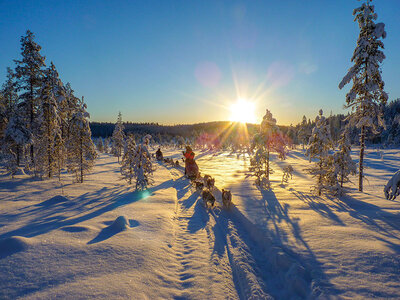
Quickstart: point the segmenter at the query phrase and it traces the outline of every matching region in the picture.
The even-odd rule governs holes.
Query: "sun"
[[[255,104],[244,99],[238,99],[236,103],[233,103],[230,107],[231,114],[230,119],[230,121],[236,122],[247,123],[256,123],[255,108]]]

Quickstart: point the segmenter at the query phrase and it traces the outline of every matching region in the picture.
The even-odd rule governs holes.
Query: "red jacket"
[[[184,157],[187,159],[192,160],[194,159],[194,153],[193,151],[189,151],[189,152],[184,153]]]

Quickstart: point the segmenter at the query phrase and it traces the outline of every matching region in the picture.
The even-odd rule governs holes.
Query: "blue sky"
[[[340,92],[338,84],[348,69],[358,33],[358,26],[353,21],[352,11],[361,2],[354,0],[323,1],[319,0],[253,1],[9,1],[0,1],[0,82],[4,82],[7,66],[14,67],[13,59],[20,58],[20,38],[28,28],[34,32],[48,64],[53,61],[65,83],[70,82],[78,97],[84,95],[93,121],[115,121],[120,110],[125,121],[171,124],[229,120],[229,106],[239,97],[256,101],[257,117],[260,121],[267,107],[280,124],[298,123],[304,115],[313,119],[321,107],[326,113],[343,113],[344,96],[350,85]],[[386,24],[387,37],[384,41],[386,57],[382,69],[390,100],[400,97],[400,47],[398,15],[400,11],[400,0],[374,0],[379,21]]]

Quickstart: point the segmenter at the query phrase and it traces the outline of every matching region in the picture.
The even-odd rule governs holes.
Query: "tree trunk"
[[[359,191],[363,192],[363,162],[364,158],[365,142],[365,126],[362,126],[361,128],[360,141],[360,147],[359,166]]]
[[[50,113],[48,110],[47,115],[47,132],[48,146],[47,144],[48,150],[47,148],[48,154],[48,177],[51,178],[52,176],[52,163],[51,146],[51,137],[50,139],[51,133],[50,125],[49,114]]]
[[[269,150],[267,150],[267,179],[269,183],[269,177],[270,169],[269,162],[270,164],[269,154]]]
[[[321,196],[321,192],[322,188],[321,190],[322,182],[322,173],[321,175],[322,169],[322,162],[320,157],[319,166],[320,174],[318,176],[318,196]]]
[[[16,153],[17,165],[19,168],[20,164],[20,147],[18,144],[16,147]]]
[[[80,174],[81,172],[80,180],[82,184],[83,182],[83,140],[81,135],[80,140]]]

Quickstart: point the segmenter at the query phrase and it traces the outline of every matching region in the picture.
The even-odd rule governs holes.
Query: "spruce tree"
[[[387,103],[388,96],[384,90],[384,83],[381,76],[380,66],[385,58],[383,51],[384,45],[381,39],[386,38],[385,25],[382,23],[374,23],[378,16],[375,12],[375,8],[371,3],[372,0],[367,0],[361,6],[353,11],[353,15],[358,23],[360,31],[355,50],[351,59],[353,65],[340,83],[339,88],[341,89],[352,80],[354,84],[346,96],[346,107],[352,109],[352,115],[350,119],[351,124],[361,129],[360,136],[359,173],[359,191],[363,191],[363,165],[365,146],[366,129],[370,128],[376,132],[378,125],[383,125],[380,109],[380,105]]]
[[[329,174],[331,180],[333,175],[327,173],[332,172],[332,161],[329,155],[329,150],[331,150],[333,146],[329,127],[321,109],[318,116],[316,117],[315,126],[312,131],[307,150],[306,151],[306,155],[309,157],[310,163],[312,159],[316,159],[315,165],[312,167],[305,170],[318,179],[317,180],[315,187],[316,192],[321,195],[323,189],[329,189],[327,188],[333,184],[331,181],[327,186],[326,178],[327,179]]]
[[[130,185],[135,177],[136,171],[138,167],[136,164],[137,164],[137,160],[136,153],[137,149],[135,141],[133,135],[129,135],[126,141],[126,149],[122,158],[121,173],[123,177],[123,178],[127,180]]]
[[[21,37],[21,50],[22,60],[15,60],[16,65],[15,73],[17,80],[18,91],[20,91],[19,100],[22,104],[21,109],[23,109],[25,116],[26,128],[31,131],[33,139],[30,149],[30,159],[31,167],[35,172],[36,175],[37,164],[34,157],[36,140],[39,136],[38,129],[40,126],[37,119],[37,115],[40,96],[40,90],[42,86],[43,78],[43,69],[45,66],[45,57],[40,54],[41,46],[34,41],[35,35],[27,29],[26,36]]]
[[[17,85],[16,87],[15,75],[11,69],[12,68],[7,68],[7,78],[0,91],[0,119],[1,117],[0,124],[0,141],[4,136],[4,132],[8,122],[12,115],[13,111],[16,106],[18,102]]]
[[[149,135],[146,135],[143,139],[142,143],[137,145],[135,151],[134,160],[133,165],[134,163],[134,176],[136,183],[136,190],[143,190],[147,189],[148,185],[153,183],[152,179],[152,175],[154,171],[154,168],[151,159],[150,153],[148,149],[149,141]]]
[[[95,160],[97,156],[94,145],[91,138],[91,131],[89,125],[89,114],[86,110],[86,105],[83,101],[79,101],[71,119],[70,128],[70,135],[67,142],[67,153],[68,151],[67,167],[69,172],[76,174],[77,181],[82,183],[85,175],[91,170],[94,165]]]
[[[97,140],[96,145],[97,150],[101,153],[105,152],[104,151],[104,145],[103,140],[100,136]]]
[[[4,137],[2,145],[2,151],[5,156],[7,163],[7,167],[10,173],[14,175],[17,169],[20,165],[22,156],[25,148],[30,145],[33,141],[32,132],[26,128],[25,116],[21,109],[21,105],[18,105],[13,109],[13,113],[9,120],[5,129]]]
[[[305,146],[310,136],[309,130],[307,122],[307,119],[305,115],[304,115],[301,122],[300,127],[298,134],[299,140],[302,144],[303,149],[304,151]]]
[[[345,183],[350,182],[349,175],[356,175],[356,166],[355,162],[351,159],[351,145],[349,140],[348,135],[345,130],[342,134],[338,142],[338,150],[334,153],[333,157],[335,166],[337,172],[338,180],[340,184],[340,193],[342,193],[343,185]]]
[[[124,130],[124,126],[122,123],[122,116],[121,112],[119,112],[117,122],[114,129],[112,136],[112,151],[113,155],[118,157],[118,162],[123,150],[124,144],[125,135],[123,131]]]
[[[252,146],[256,151],[250,162],[251,163],[250,170],[256,177],[256,184],[261,187],[266,188],[270,188],[270,175],[273,171],[270,165],[270,153],[273,151],[277,152],[282,160],[285,156],[287,141],[276,124],[276,119],[274,119],[271,112],[267,109],[260,126],[260,132],[253,137]]]

